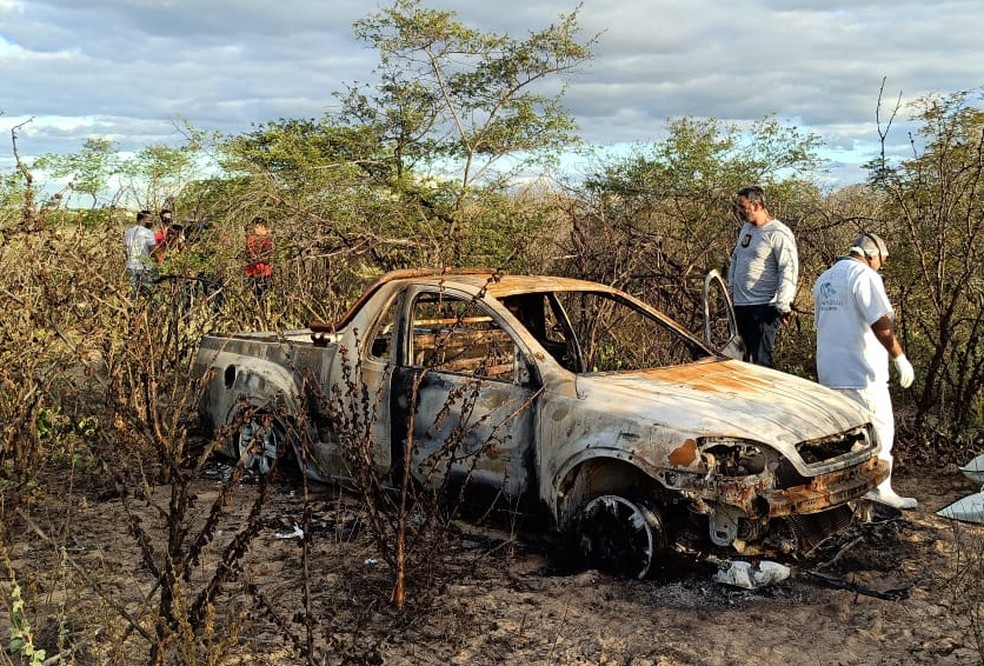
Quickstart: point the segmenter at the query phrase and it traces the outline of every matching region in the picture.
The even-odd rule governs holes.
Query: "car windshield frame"
[[[720,358],[720,354],[711,349],[698,338],[672,319],[630,295],[606,289],[585,289],[569,290],[556,289],[514,293],[497,298],[540,345],[564,368],[579,375],[617,372],[623,373],[677,366],[709,358]]]

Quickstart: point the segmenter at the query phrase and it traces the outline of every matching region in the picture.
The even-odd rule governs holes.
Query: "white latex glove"
[[[904,354],[901,354],[894,358],[893,361],[899,374],[899,385],[903,388],[907,388],[912,385],[914,378],[914,371],[913,367]]]

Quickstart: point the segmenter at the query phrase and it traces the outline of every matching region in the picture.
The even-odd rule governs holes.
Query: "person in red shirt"
[[[179,248],[183,241],[183,230],[181,226],[174,224],[172,211],[165,209],[159,212],[160,227],[155,233],[156,246],[153,255],[159,266],[163,263],[169,251],[174,250]]]
[[[258,302],[263,302],[272,284],[273,269],[272,264],[274,245],[265,218],[258,216],[252,220],[252,232],[248,234],[246,242],[246,257],[245,274],[252,285],[252,292]]]

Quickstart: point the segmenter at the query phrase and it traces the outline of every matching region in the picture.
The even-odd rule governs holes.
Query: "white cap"
[[[875,257],[879,257],[883,260],[889,256],[889,253],[885,241],[879,236],[873,233],[864,233],[852,243],[849,253],[863,255],[870,259]]]

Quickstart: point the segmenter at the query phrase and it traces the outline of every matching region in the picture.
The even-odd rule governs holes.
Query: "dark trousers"
[[[772,305],[734,306],[738,332],[744,343],[745,349],[744,360],[767,367],[774,368],[773,350],[777,331],[781,322],[779,311]]]
[[[253,297],[259,303],[265,302],[267,294],[272,286],[273,279],[272,276],[262,275],[251,277]]]
[[[131,285],[130,300],[135,300],[139,297],[150,297],[152,289],[158,278],[156,271],[149,269],[128,269]]]

